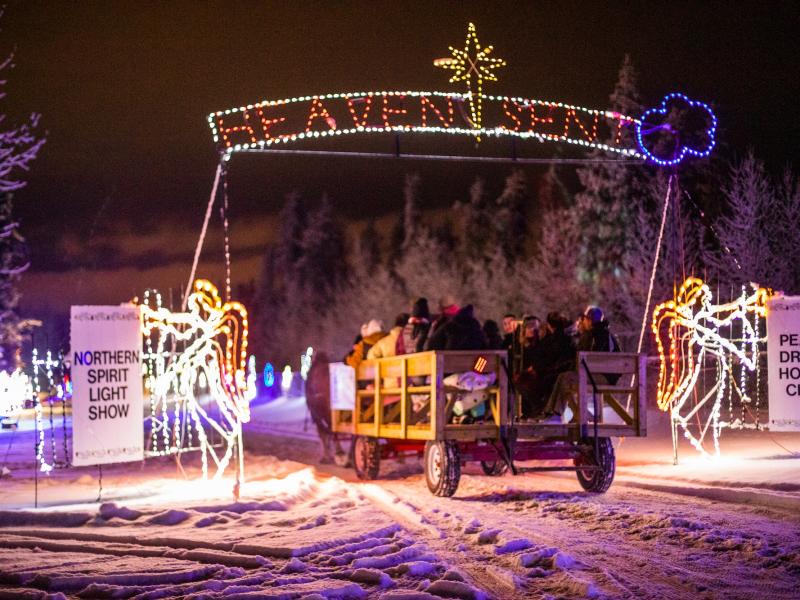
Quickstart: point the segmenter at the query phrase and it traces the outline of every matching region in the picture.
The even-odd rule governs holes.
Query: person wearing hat
[[[387,335],[376,342],[367,353],[367,359],[374,359],[395,356],[397,341],[409,319],[408,313],[401,313],[395,317],[394,325]]]
[[[616,337],[610,332],[608,321],[604,319],[604,314],[601,307],[591,305],[587,307],[579,318],[578,323],[579,338],[577,345],[578,351],[616,352],[620,351],[620,346]]]
[[[579,336],[577,344],[577,351],[606,352],[618,352],[622,349],[617,339],[609,329],[609,325],[601,308],[590,304],[579,317],[577,325]],[[547,421],[562,422],[563,415],[568,405],[569,400],[577,395],[578,380],[577,373],[573,370],[564,372],[559,375],[545,408],[545,414]],[[609,383],[614,385],[618,379],[617,375],[595,374],[598,383]]]
[[[388,334],[383,329],[383,322],[378,319],[373,319],[361,327],[362,340],[354,346],[354,350],[346,359],[346,363],[352,367],[357,368],[361,361],[365,359],[370,349],[380,340]]]
[[[431,325],[431,317],[428,305],[428,300],[424,297],[420,297],[413,303],[411,315],[397,340],[396,347],[396,354],[398,355],[414,353],[423,351]]]

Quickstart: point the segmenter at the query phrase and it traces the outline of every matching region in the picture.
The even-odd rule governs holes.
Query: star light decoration
[[[661,410],[670,412],[674,424],[680,425],[686,438],[701,454],[709,454],[705,449],[705,437],[709,432],[713,438],[714,456],[719,456],[719,434],[724,427],[744,427],[744,407],[753,402],[747,393],[747,372],[754,372],[759,378],[758,355],[758,344],[766,339],[760,336],[760,320],[766,316],[766,303],[769,291],[752,284],[750,290],[744,289],[739,297],[728,303],[712,304],[713,296],[708,285],[698,278],[690,277],[682,285],[675,298],[659,305],[654,310],[651,328],[655,336],[660,360],[657,394],[658,405]],[[702,397],[693,393],[708,356],[712,359],[714,366],[714,380],[709,390]],[[733,418],[733,394],[739,397],[743,413],[740,419]],[[721,417],[722,404],[727,397],[730,421],[723,421]],[[740,368],[738,382],[734,372],[736,364]],[[758,414],[758,397],[756,393],[754,413]],[[733,338],[734,326],[738,328],[739,338]],[[707,408],[709,413],[701,417],[700,410]]]
[[[254,368],[248,373],[246,356],[248,331],[247,311],[240,302],[223,303],[215,286],[207,280],[196,280],[187,304],[187,312],[173,312],[162,306],[159,294],[147,293],[141,306],[143,332],[146,348],[144,365],[145,387],[150,396],[151,412],[151,455],[177,454],[189,450],[199,450],[202,458],[203,477],[208,478],[210,458],[213,462],[214,479],[220,479],[237,449],[239,477],[243,482],[242,424],[250,420],[249,403],[256,393]],[[221,438],[220,448],[212,442],[213,431]],[[182,425],[181,418],[189,422]]]
[[[451,57],[437,59],[432,62],[435,66],[456,71],[450,79],[450,83],[466,82],[472,126],[479,130],[482,126],[482,89],[484,81],[498,81],[493,71],[500,67],[506,66],[506,62],[502,59],[488,56],[493,52],[493,46],[487,46],[482,49],[477,36],[476,29],[474,23],[469,23],[465,45],[463,50],[449,46]]]

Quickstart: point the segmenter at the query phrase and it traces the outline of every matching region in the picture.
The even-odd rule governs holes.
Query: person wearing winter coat
[[[394,325],[387,335],[375,343],[369,350],[367,354],[367,359],[374,359],[395,356],[397,341],[410,316],[406,313],[400,313],[395,319]]]
[[[620,349],[620,345],[616,337],[610,332],[609,323],[604,317],[602,309],[596,306],[589,306],[579,318],[579,327],[580,335],[577,344],[578,351],[613,352],[618,352]]]
[[[426,344],[426,350],[480,350],[486,348],[486,342],[480,322],[474,316],[473,305],[466,305],[457,312],[452,318],[432,332]]]
[[[377,319],[373,319],[361,327],[362,340],[356,344],[352,353],[348,355],[345,362],[351,367],[356,368],[366,358],[369,351],[375,344],[387,335],[384,331],[382,321]]]
[[[549,313],[541,329],[542,333],[539,341],[535,348],[532,358],[531,367],[535,381],[530,399],[530,405],[526,412],[531,415],[541,414],[545,409],[560,373],[575,371],[576,348],[572,337],[564,331],[569,325],[568,319],[556,311]]]
[[[516,331],[519,324],[515,314],[511,313],[506,313],[502,319],[503,339],[503,348],[511,352],[513,349]]]
[[[609,323],[605,320],[602,308],[595,306],[588,306],[580,317],[577,324],[579,335],[577,346],[577,351],[607,352],[618,352],[622,349],[615,335],[609,331]],[[559,374],[545,409],[545,415],[552,420],[560,421],[568,405],[569,400],[577,395],[578,379],[577,372],[573,369]],[[615,384],[619,376],[598,373],[594,375],[596,382]]]
[[[487,349],[504,349],[504,341],[502,336],[501,336],[499,327],[496,321],[489,319],[484,322],[483,327],[484,336],[485,336],[487,344]]]
[[[437,330],[451,320],[458,312],[460,308],[453,297],[449,295],[444,295],[439,301],[439,305],[440,313],[432,323],[429,333],[429,337],[434,334]]]
[[[396,355],[409,354],[423,351],[425,343],[427,339],[431,324],[431,317],[426,298],[422,297],[416,300],[413,305],[411,315],[397,340],[396,349]]]

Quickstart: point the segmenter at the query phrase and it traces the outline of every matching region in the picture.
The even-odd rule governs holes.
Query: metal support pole
[[[34,471],[35,493],[35,498],[34,507],[38,509],[38,481],[39,459],[39,438],[38,419],[35,419],[35,433],[34,456]],[[36,400],[38,403],[38,398]]]

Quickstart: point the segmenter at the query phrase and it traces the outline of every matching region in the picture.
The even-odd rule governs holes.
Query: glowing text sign
[[[634,133],[638,120],[612,111],[595,110],[563,103],[513,97],[482,95],[482,125],[476,128],[470,117],[470,94],[414,91],[379,91],[375,92],[342,93],[299,97],[259,103],[212,113],[208,118],[215,142],[220,150],[227,153],[257,149],[304,140],[361,133],[408,132],[445,133],[476,137],[513,136],[541,141],[562,142],[610,151],[633,157],[641,157],[633,135],[624,135],[627,129]]]
[[[80,466],[142,460],[144,431],[142,416],[143,412],[143,388],[141,376],[141,330],[139,308],[135,306],[72,306],[71,311],[71,346],[73,389],[73,465]]]

